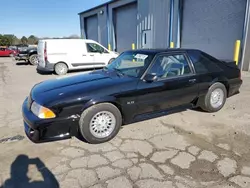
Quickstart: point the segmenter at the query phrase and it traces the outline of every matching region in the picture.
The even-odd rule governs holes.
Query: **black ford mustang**
[[[90,73],[48,80],[35,85],[32,89],[29,96],[25,99],[22,109],[23,114],[25,131],[28,137],[35,143],[51,141],[69,138],[80,134],[90,143],[100,143],[105,142],[115,137],[122,125],[153,114],[187,105],[194,107],[200,107],[208,112],[215,112],[221,109],[225,103],[226,98],[238,93],[242,83],[240,69],[232,62],[227,62],[219,60],[199,50],[183,49],[170,49],[158,50],[140,50],[126,51],[110,64],[101,70],[97,70]]]

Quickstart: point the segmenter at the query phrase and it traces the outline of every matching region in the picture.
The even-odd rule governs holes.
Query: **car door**
[[[0,56],[7,56],[7,49],[5,48],[1,48],[0,51]]]
[[[4,52],[5,54],[4,49],[4,48],[0,48],[0,56],[4,56]]]
[[[92,56],[93,56],[94,62],[94,67],[101,67],[106,66],[111,58],[112,58],[110,54],[106,49],[99,45],[100,44],[94,43],[89,42],[87,43],[86,44],[88,53]]]
[[[143,77],[150,74],[158,76],[156,80],[151,82],[145,81],[145,79],[143,78],[139,81],[137,89],[139,93],[136,104],[137,102],[138,113],[141,114],[153,112],[167,109],[190,103],[197,97],[198,93],[198,86],[196,82],[196,76],[190,62],[187,57],[185,53],[165,53],[157,56],[152,64],[146,72]]]
[[[68,54],[69,62],[71,62],[72,67],[77,69],[78,68],[93,68],[94,60],[94,56],[90,53],[88,53],[86,43],[84,42],[80,42],[75,44],[75,48],[70,52]]]

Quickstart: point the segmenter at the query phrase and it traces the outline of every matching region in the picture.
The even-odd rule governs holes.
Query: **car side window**
[[[157,57],[153,65],[150,69],[148,73],[151,74],[157,75],[158,78],[165,78],[179,76],[187,75],[192,73],[192,72],[187,60],[183,54],[179,54],[181,55],[164,55]]]
[[[190,54],[190,59],[192,60],[194,67],[196,71],[196,73],[201,74],[207,73],[210,72],[216,72],[221,70],[221,69],[217,64],[216,66],[216,62],[214,62],[208,58],[203,54],[199,52],[195,53]]]
[[[91,53],[108,53],[104,48],[99,45],[95,43],[89,43],[85,44],[87,45],[87,51]]]

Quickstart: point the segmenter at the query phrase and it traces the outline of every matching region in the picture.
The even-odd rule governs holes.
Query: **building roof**
[[[196,49],[192,49],[176,48],[164,48],[162,49],[141,49],[131,50],[127,50],[132,52],[133,52],[133,51],[137,53],[143,53],[156,54],[166,52],[188,52],[186,51],[192,52],[197,51],[195,52],[200,52],[200,50]]]
[[[115,1],[119,1],[117,0],[111,0],[107,2],[94,7],[86,10],[79,13],[78,14],[78,15],[86,13],[99,8],[107,5]]]

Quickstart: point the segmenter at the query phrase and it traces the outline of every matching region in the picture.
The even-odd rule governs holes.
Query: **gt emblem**
[[[134,101],[130,101],[126,103],[129,104],[127,105],[134,104]]]

